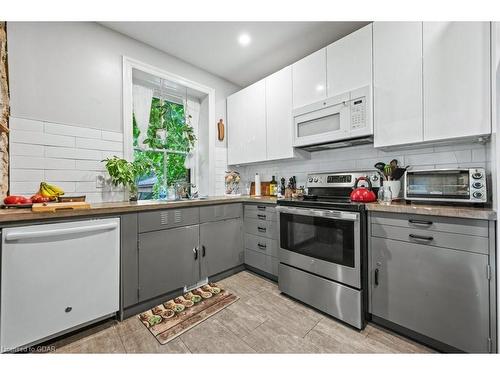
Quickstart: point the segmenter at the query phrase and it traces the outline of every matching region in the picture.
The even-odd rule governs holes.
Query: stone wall
[[[9,107],[9,94],[8,87],[7,64],[7,54],[6,50],[7,46],[6,27],[6,22],[0,21],[0,198],[3,198],[7,194],[9,186],[9,171],[8,138],[7,133],[8,129]]]

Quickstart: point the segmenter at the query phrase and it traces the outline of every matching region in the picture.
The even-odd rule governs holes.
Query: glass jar
[[[382,186],[379,188],[378,195],[378,203],[382,205],[390,205],[392,202],[392,197],[393,199],[392,192],[390,186]]]
[[[240,194],[240,188],[239,186],[241,178],[239,173],[235,171],[227,171],[225,177],[225,195],[232,196],[239,196]]]

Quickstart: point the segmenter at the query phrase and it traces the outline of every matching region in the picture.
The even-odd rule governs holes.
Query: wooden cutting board
[[[91,208],[90,204],[86,202],[61,202],[59,203],[37,203],[33,204],[32,209],[33,212],[54,212],[62,210],[83,210]]]

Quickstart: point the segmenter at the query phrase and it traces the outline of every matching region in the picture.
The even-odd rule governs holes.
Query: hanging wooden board
[[[83,210],[91,208],[90,204],[86,202],[59,202],[57,203],[37,203],[33,204],[32,209],[33,212],[54,212],[64,210]]]
[[[225,136],[225,131],[224,124],[222,119],[220,119],[217,125],[218,133],[218,139],[219,141],[223,141]]]

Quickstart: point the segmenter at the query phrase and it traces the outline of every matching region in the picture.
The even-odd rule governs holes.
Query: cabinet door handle
[[[265,244],[258,243],[257,246],[261,249],[266,249],[267,247],[267,245]]]
[[[198,258],[198,250],[195,246],[195,248],[193,248],[194,258],[196,261]]]
[[[259,214],[257,215],[258,219],[265,220],[266,220],[266,215]]]
[[[375,269],[374,276],[374,282],[377,287],[379,284],[379,269],[377,269],[379,268]]]
[[[409,219],[408,222],[412,224],[418,225],[422,225],[429,226],[433,224],[433,222],[432,221],[418,220],[413,219]]]
[[[264,232],[265,233],[266,232],[266,228],[264,227],[257,227],[258,231],[260,232]]]
[[[205,257],[206,253],[206,249],[204,245],[202,245],[202,257]]]
[[[409,237],[415,239],[428,241],[432,241],[435,239],[431,236],[424,236],[413,234],[409,234]]]
[[[260,211],[265,211],[266,209],[266,207],[264,206],[257,206],[257,209]]]

